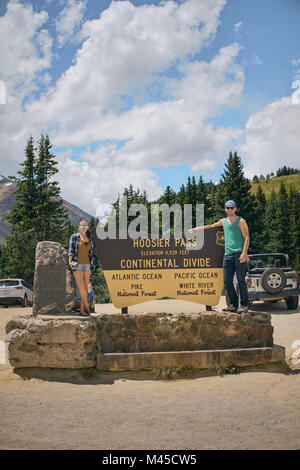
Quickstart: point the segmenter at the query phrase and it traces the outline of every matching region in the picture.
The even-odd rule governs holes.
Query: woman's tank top
[[[90,241],[87,243],[83,242],[80,238],[80,241],[78,247],[78,264],[89,264],[90,262],[89,255],[89,251],[91,247],[91,245]]]

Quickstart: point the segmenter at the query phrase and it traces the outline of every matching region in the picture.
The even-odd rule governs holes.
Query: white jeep
[[[298,305],[300,290],[298,280],[297,273],[289,264],[289,258],[287,254],[279,253],[268,253],[264,254],[252,254],[247,256],[247,266],[246,283],[248,288],[249,304],[255,301],[263,301],[267,302],[281,300],[285,300],[288,309],[296,309]],[[234,285],[239,297],[239,287],[235,276],[234,281]],[[228,294],[226,297],[227,306],[230,304]]]

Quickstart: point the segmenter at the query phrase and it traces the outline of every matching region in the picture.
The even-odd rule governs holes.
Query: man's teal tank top
[[[241,231],[239,227],[239,222],[242,217],[238,217],[234,223],[230,224],[228,222],[228,216],[224,221],[223,228],[225,240],[225,255],[228,255],[240,252],[242,252],[244,247],[244,238]]]

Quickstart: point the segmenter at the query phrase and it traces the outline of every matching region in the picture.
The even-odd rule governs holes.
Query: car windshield
[[[19,286],[17,285],[19,285],[19,281],[17,280],[0,280],[0,287]]]
[[[251,269],[256,268],[269,268],[275,267],[282,268],[286,267],[286,260],[285,256],[278,254],[279,255],[273,254],[267,255],[258,255],[249,257],[250,259]]]

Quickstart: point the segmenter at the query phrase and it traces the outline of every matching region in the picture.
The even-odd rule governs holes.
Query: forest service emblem
[[[220,246],[225,246],[224,233],[223,231],[217,231],[216,234],[216,244]]]

